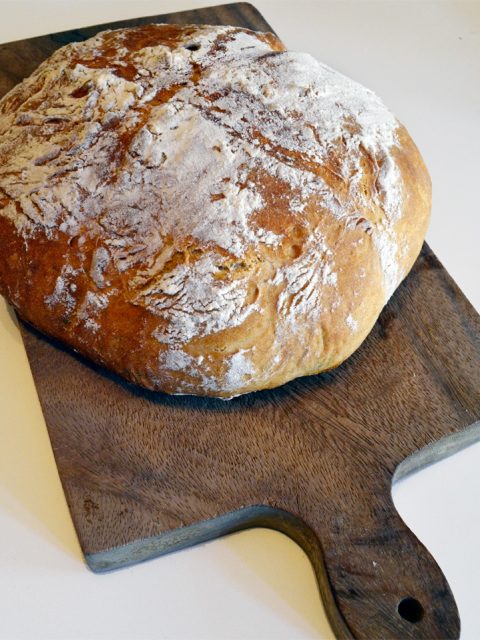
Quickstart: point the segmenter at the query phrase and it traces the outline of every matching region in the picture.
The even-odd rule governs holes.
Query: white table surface
[[[324,614],[312,569],[303,551],[283,535],[259,528],[101,577],[90,572],[84,564],[64,498],[22,343],[15,323],[2,300],[0,310],[0,639],[75,639],[244,638],[333,638]],[[480,217],[478,192],[480,175],[480,2],[450,2],[255,0],[255,4],[291,49],[304,50],[374,89],[407,126],[421,150],[432,175],[434,190],[433,220],[427,237],[432,247],[474,305],[480,312]],[[480,443],[397,484],[392,493],[401,516],[434,555],[450,583],[460,609],[463,640],[480,639]],[[0,0],[0,42],[115,20],[199,7],[208,2],[187,0]]]

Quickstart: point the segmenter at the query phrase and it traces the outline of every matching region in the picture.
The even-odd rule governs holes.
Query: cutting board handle
[[[340,508],[328,528],[332,535],[327,539],[317,536],[312,525],[307,526],[311,532],[310,537],[300,542],[308,554],[314,567],[329,620],[338,638],[423,638],[427,639],[454,638],[459,637],[460,625],[456,604],[446,579],[432,556],[400,518],[391,500],[378,502],[373,495],[372,500],[364,504],[359,504],[349,512]]]
[[[317,518],[325,518],[325,514],[313,512],[309,523],[286,511],[267,505],[257,505],[243,508],[230,513],[104,552],[85,555],[90,568],[97,572],[106,571],[192,546],[231,533],[254,527],[266,527],[285,533],[303,548],[313,565],[326,613],[337,638],[400,639],[415,638],[420,639],[458,638],[460,625],[456,604],[447,582],[432,556],[399,517],[392,502],[377,502],[373,497],[369,503],[359,504],[349,513],[339,508],[330,524],[331,538],[322,540],[314,524]]]

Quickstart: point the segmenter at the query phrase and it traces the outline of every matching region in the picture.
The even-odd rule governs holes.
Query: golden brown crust
[[[233,28],[151,25],[101,34],[90,41],[64,47],[0,102],[0,292],[36,327],[135,383],[161,391],[226,397],[283,384],[290,379],[336,367],[362,343],[391,293],[411,268],[425,236],[430,210],[430,180],[412,139],[374,95],[305,55],[288,53],[274,36]]]

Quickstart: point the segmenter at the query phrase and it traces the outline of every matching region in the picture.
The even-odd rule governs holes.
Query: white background
[[[249,531],[108,575],[95,576],[85,567],[66,506],[22,344],[13,319],[2,301],[0,305],[0,639],[55,639],[264,638],[332,638],[322,607],[312,570],[304,553],[284,535],[264,530]],[[433,218],[427,240],[479,312],[480,310],[480,217],[478,192],[480,181],[480,2],[448,2],[256,0],[255,4],[291,50],[305,50],[375,90],[407,126],[423,154],[432,175],[434,190]],[[401,516],[436,557],[456,596],[462,620],[462,639],[480,639],[480,443],[397,484],[392,493]],[[206,2],[155,0],[0,0],[0,42],[119,19],[199,7]]]

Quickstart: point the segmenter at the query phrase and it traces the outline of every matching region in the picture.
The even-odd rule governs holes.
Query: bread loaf
[[[130,381],[156,391],[226,397],[280,385],[296,377],[317,373],[339,365],[364,341],[389,297],[411,268],[424,240],[430,211],[430,181],[422,159],[407,132],[375,94],[305,54],[288,52],[275,36],[232,27],[152,25],[101,33],[89,40],[62,47],[0,101],[0,291],[26,321]]]

